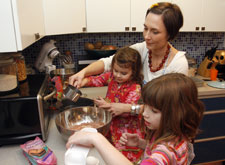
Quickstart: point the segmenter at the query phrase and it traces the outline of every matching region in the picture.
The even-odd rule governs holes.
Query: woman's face
[[[149,129],[154,130],[158,129],[160,124],[161,118],[161,111],[158,111],[160,110],[154,108],[154,107],[148,105],[144,105],[144,110],[143,115],[145,122],[145,124]]]
[[[146,42],[147,48],[153,51],[162,49],[165,45],[167,45],[168,40],[168,36],[167,31],[162,19],[162,15],[152,14],[154,13],[149,13],[146,18],[145,20],[144,27],[143,35]]]
[[[120,84],[125,82],[131,79],[132,71],[131,67],[127,68],[120,67],[117,63],[116,61],[113,66],[113,74],[115,81],[119,83]]]

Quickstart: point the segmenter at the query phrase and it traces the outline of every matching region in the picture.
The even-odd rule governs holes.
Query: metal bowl
[[[60,134],[62,135],[63,139],[67,141],[69,136],[70,136],[75,132],[80,130],[78,130],[74,129],[74,126],[83,124],[84,123],[96,123],[103,122],[104,124],[103,126],[95,128],[105,136],[108,133],[112,117],[111,113],[105,110],[100,108],[96,108],[92,106],[86,106],[84,107],[77,107],[71,108],[60,113],[56,116],[55,120],[56,126]]]

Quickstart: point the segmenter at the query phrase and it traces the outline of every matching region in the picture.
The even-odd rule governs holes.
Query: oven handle
[[[53,97],[57,92],[57,90],[54,85],[51,85],[54,89],[51,93],[43,97],[43,100],[46,101]]]

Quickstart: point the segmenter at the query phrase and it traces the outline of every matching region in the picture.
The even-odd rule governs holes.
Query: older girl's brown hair
[[[181,11],[179,7],[175,4],[170,3],[166,2],[162,2],[154,5],[150,8],[148,9],[146,13],[146,18],[148,14],[151,13],[159,15],[162,15],[163,21],[166,28],[167,32],[169,36],[168,40],[170,40],[174,39],[177,34],[178,34],[179,30],[183,25],[183,16]]]
[[[161,111],[161,120],[160,124],[159,129],[155,131],[154,136],[156,136],[156,143],[159,143],[163,141],[168,141],[173,140],[177,138],[180,140],[184,137],[193,142],[193,141],[197,134],[199,125],[202,118],[203,117],[204,107],[203,103],[198,99],[198,95],[197,88],[195,84],[192,79],[180,73],[171,73],[162,76],[158,78],[154,79],[148,83],[143,87],[142,94],[144,104],[151,106]]]
[[[131,67],[132,70],[131,81],[138,82],[136,83],[142,84],[143,79],[142,66],[141,57],[138,51],[129,47],[124,47],[122,48],[121,48],[117,51],[112,60],[111,68],[113,68],[114,64],[117,63],[117,65],[118,65],[123,68],[127,68]]]

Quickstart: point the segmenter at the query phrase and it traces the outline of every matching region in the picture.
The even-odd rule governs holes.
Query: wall
[[[106,45],[114,45],[118,47],[126,46],[133,44],[137,42],[142,42],[143,38],[142,33],[83,33],[81,34],[74,34],[51,36],[47,36],[25,49],[22,53],[25,57],[26,61],[26,64],[33,64],[41,49],[44,43],[52,39],[56,40],[56,45],[61,53],[63,53],[67,50],[71,50],[73,57],[76,65],[78,62],[78,60],[84,60],[97,59],[97,58],[86,54],[84,50],[84,45],[87,41],[93,43],[97,41],[102,41]],[[199,65],[204,57],[206,51],[218,44],[218,49],[225,49],[224,44],[224,39],[225,33],[215,32],[217,33],[211,32],[180,32],[174,41],[171,42],[173,46],[180,50],[186,51],[188,55],[196,59]],[[59,67],[59,62],[56,58],[53,63]],[[75,68],[77,69],[77,64]]]

